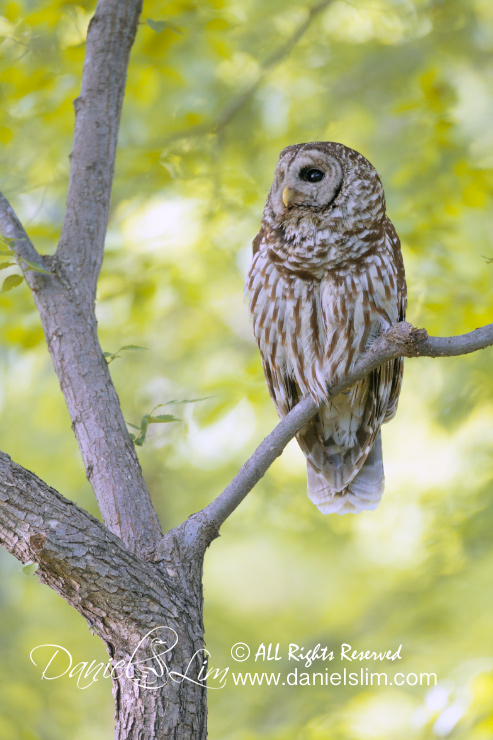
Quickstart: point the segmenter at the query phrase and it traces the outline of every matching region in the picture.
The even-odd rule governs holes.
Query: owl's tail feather
[[[377,507],[383,494],[385,481],[383,466],[381,432],[379,432],[372,447],[362,467],[355,477],[341,490],[337,491],[329,486],[323,469],[319,470],[309,460],[307,464],[308,496],[323,514],[338,513],[338,514],[357,513],[363,510],[372,510]]]

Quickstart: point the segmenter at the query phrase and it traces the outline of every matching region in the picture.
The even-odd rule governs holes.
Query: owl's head
[[[337,226],[342,221],[355,227],[359,225],[363,228],[385,214],[385,202],[383,188],[378,174],[371,164],[359,153],[341,144],[330,142],[312,142],[290,146],[281,152],[267,204],[272,219],[285,227],[316,226]]]

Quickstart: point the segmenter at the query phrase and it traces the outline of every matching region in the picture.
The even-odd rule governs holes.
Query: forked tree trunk
[[[123,542],[89,514],[61,496],[33,474],[16,464],[6,455],[0,452],[0,542],[22,562],[37,562],[40,581],[55,590],[86,619],[92,631],[103,640],[110,658],[106,675],[112,675],[115,704],[115,739],[120,740],[205,740],[207,712],[206,693],[207,659],[204,647],[202,580],[203,555],[216,530],[214,526],[197,527],[200,516],[196,515],[166,535],[157,550],[154,562],[146,562],[130,551]]]
[[[67,405],[88,478],[96,496],[104,525],[0,452],[0,543],[22,562],[37,562],[39,578],[79,611],[106,646],[113,664],[116,740],[206,740],[206,655],[204,648],[202,573],[204,553],[219,529],[292,438],[318,412],[314,400],[306,396],[265,439],[229,485],[211,504],[163,537],[99,342],[93,302],[103,255],[119,123],[129,57],[143,0],[99,0],[88,34],[81,94],[76,103],[76,122],[67,207],[61,239],[55,257],[45,258],[38,254],[6,199],[0,193],[0,233],[10,239],[18,264],[37,263],[45,272],[26,271],[26,279],[36,300],[49,349]],[[434,338],[402,322],[380,337],[348,375],[327,388],[328,397],[345,390],[381,364],[396,357],[449,356],[475,351],[493,344],[493,324],[458,338]],[[284,56],[331,0],[321,0],[281,50],[268,59],[265,69],[272,68]],[[234,105],[227,108],[223,123],[239,109]]]

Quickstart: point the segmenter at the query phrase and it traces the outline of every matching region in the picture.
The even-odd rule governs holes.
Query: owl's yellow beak
[[[292,187],[286,186],[283,191],[282,195],[282,199],[285,207],[289,207],[289,205],[293,202],[295,198],[298,194],[296,190]]]

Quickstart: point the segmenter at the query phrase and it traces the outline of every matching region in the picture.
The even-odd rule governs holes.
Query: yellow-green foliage
[[[307,16],[308,3],[291,0],[146,0],[129,71],[106,252],[97,298],[102,347],[111,354],[124,345],[146,346],[148,352],[125,352],[110,365],[126,419],[135,424],[155,406],[173,399],[212,397],[200,403],[168,407],[182,422],[151,425],[139,454],[157,509],[166,528],[175,525],[216,496],[277,420],[266,390],[242,295],[250,250],[280,148],[299,141],[338,140],[360,151],[381,171],[390,215],[402,240],[409,285],[409,321],[438,335],[461,333],[491,321],[492,237],[493,6],[490,0],[335,0],[279,65],[262,76],[263,64]],[[401,670],[438,673],[439,687],[234,687],[210,692],[210,736],[216,740],[421,740],[452,735],[458,740],[486,740],[493,737],[493,615],[492,352],[454,359],[407,361],[400,411],[383,436],[388,489],[377,512],[325,519],[306,498],[304,461],[294,442],[225,526],[207,554],[205,567],[206,635],[212,666],[236,668],[229,649],[236,642],[313,646],[349,643],[360,649],[402,649]],[[84,54],[84,37],[95,2],[8,0],[0,6],[0,189],[9,197],[39,250],[53,252],[62,222],[74,118],[72,101],[78,94]],[[28,655],[40,643],[64,644],[77,661],[105,660],[104,650],[82,619],[12,558],[1,553],[0,740],[100,740],[111,736],[112,700],[107,680],[81,692],[68,678],[43,683]],[[25,283],[0,296],[0,448],[96,515],[96,506],[85,476],[31,296]],[[260,84],[228,122],[216,131],[227,105],[261,77]],[[236,667],[269,671],[274,664],[249,661]],[[3,269],[1,276],[19,273],[16,267]]]

